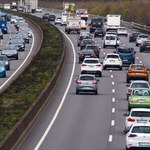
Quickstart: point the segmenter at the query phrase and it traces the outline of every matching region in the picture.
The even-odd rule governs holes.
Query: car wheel
[[[95,94],[96,96],[98,93],[96,89]]]
[[[6,75],[6,74],[4,74],[3,76],[5,79]]]
[[[128,105],[128,111],[132,110],[131,109],[130,105],[129,107]]]
[[[141,50],[140,48],[140,52],[143,52],[142,48]]]
[[[106,66],[105,67],[104,65],[103,70],[106,70]]]
[[[104,48],[107,46],[103,45],[103,49]]]
[[[126,147],[126,150],[130,150],[131,149]]]
[[[76,90],[76,94],[79,94],[79,92],[80,91]]]
[[[102,77],[102,73],[99,73],[99,77]]]
[[[120,70],[122,70],[122,67],[119,67]]]
[[[128,78],[127,77],[126,82],[129,83],[130,79]]]
[[[136,43],[136,46],[138,46],[138,43]]]

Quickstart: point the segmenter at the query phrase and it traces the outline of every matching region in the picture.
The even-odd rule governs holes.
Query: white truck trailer
[[[121,15],[116,15],[108,14],[106,17],[106,22],[104,26],[107,32],[107,30],[116,30],[120,27],[121,19]]]
[[[74,31],[78,33],[79,34],[80,34],[81,26],[81,18],[76,16],[71,16],[67,18],[67,24],[65,28],[65,32],[67,32],[67,34],[68,34],[73,31],[74,33]]]

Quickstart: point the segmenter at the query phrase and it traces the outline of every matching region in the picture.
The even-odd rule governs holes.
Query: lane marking
[[[111,78],[113,78],[113,75],[111,75]]]
[[[115,84],[113,80],[112,85],[114,85]]]
[[[72,47],[74,57],[73,60],[73,65],[71,74],[69,82],[65,92],[61,100],[61,102],[53,117],[48,126],[43,135],[34,149],[34,150],[38,150],[42,144],[46,137],[50,131],[55,121],[56,120],[59,113],[64,103],[68,92],[71,85],[71,84],[75,70],[76,60],[76,55],[74,46],[72,42],[68,36],[61,30],[60,30],[65,36],[68,40],[70,43]]]
[[[115,102],[115,98],[112,98],[112,102]]]
[[[33,40],[30,50],[28,54],[22,63],[15,71],[4,83],[0,86],[0,91],[11,79],[12,81],[12,77],[16,75],[16,74],[22,67],[26,62],[28,58],[33,50],[33,47],[35,42],[35,38],[33,32],[32,34]]]
[[[114,126],[115,124],[115,120],[111,120],[111,126]]]
[[[109,137],[108,142],[112,142],[113,138],[112,134],[111,136],[110,134]]]
[[[138,61],[141,63],[142,65],[142,61]]]
[[[109,71],[112,72],[112,70]]]
[[[112,113],[115,113],[115,108],[112,108]]]
[[[138,57],[135,58],[140,59]]]
[[[112,89],[112,93],[115,93],[115,89]]]
[[[105,53],[104,51],[103,55],[107,54]]]

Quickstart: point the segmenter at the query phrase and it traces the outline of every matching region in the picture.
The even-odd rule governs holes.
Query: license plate
[[[124,60],[122,61],[127,62],[129,60]]]
[[[91,56],[87,55],[84,57],[88,58]]]
[[[92,88],[89,87],[83,87],[83,89],[88,90]]]
[[[147,123],[147,121],[145,120],[137,120],[137,123]]]
[[[110,60],[110,62],[115,62],[115,60]]]
[[[140,75],[142,73],[136,73],[134,74]]]
[[[92,68],[95,67],[91,65],[88,67]]]
[[[137,100],[139,103],[144,102],[146,101],[143,99],[139,99]]]
[[[144,142],[139,142],[139,146],[142,147],[150,147],[150,143]]]

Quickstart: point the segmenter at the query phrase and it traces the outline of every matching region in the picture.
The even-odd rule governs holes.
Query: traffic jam
[[[126,137],[126,150],[132,149],[132,148],[137,150],[138,148],[145,149],[150,149],[150,96],[149,73],[149,68],[145,64],[141,63],[136,63],[136,52],[134,47],[126,44],[122,43],[121,39],[124,38],[130,43],[134,44],[138,48],[140,53],[146,52],[150,52],[150,35],[137,31],[129,33],[127,28],[121,25],[121,15],[108,14],[105,18],[98,17],[94,17],[90,18],[86,9],[77,9],[75,15],[72,15],[72,10],[66,9],[61,15],[57,15],[46,13],[43,15],[43,19],[51,22],[55,25],[64,26],[66,34],[69,35],[73,35],[77,36],[76,45],[78,53],[77,64],[80,64],[81,74],[75,79],[76,85],[76,94],[98,94],[98,83],[103,76],[104,69],[106,71],[116,70],[119,71],[126,69],[126,82],[127,86],[126,97],[128,105],[128,113],[124,113],[125,119],[125,127],[123,131]],[[106,55],[102,58],[102,51]],[[102,44],[98,44],[100,40]],[[111,49],[111,52],[108,51]]]
[[[29,26],[28,24],[23,17],[20,17],[15,15],[9,14],[2,12],[0,12],[0,37],[1,41],[0,50],[0,76],[1,78],[5,78],[9,75],[7,75],[7,71],[12,70],[11,65],[11,63],[12,61],[21,59],[23,58],[19,58],[21,52],[25,52],[25,51],[29,46],[26,45],[30,45],[28,44],[32,43],[32,31]]]

